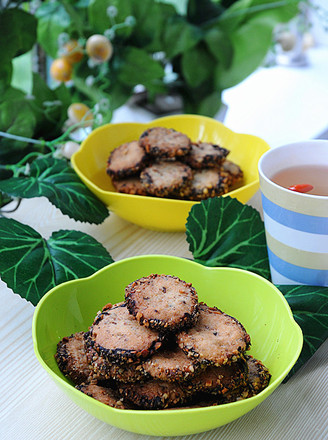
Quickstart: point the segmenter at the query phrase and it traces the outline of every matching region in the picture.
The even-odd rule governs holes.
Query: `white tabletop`
[[[109,426],[87,414],[73,403],[56,386],[38,363],[34,355],[31,334],[31,325],[34,307],[11,291],[4,283],[0,281],[0,341],[0,440],[77,440],[87,439],[144,440],[153,438],[134,434]],[[264,137],[271,146],[302,139],[315,137],[327,128],[328,122],[327,105],[323,108],[328,99],[327,75],[328,69],[328,50],[315,49],[311,54],[312,64],[303,70],[275,67],[268,70],[261,69],[236,88],[226,91],[223,97],[230,107],[225,124],[235,131],[252,133]],[[184,439],[203,440],[223,439],[228,440],[300,440],[323,440],[328,438],[328,406],[327,402],[328,386],[328,342],[326,341],[309,361],[286,384],[282,384],[269,398],[247,415],[225,426],[206,433],[184,437]],[[99,226],[79,223],[63,215],[44,198],[23,201],[19,209],[8,216],[31,226],[47,239],[57,229],[77,229],[88,233],[104,244],[115,260],[137,255],[162,253],[184,257],[191,257],[184,233],[165,233],[146,230],[125,221],[112,214]],[[139,110],[124,108],[115,113],[114,121],[150,120],[152,116]],[[258,195],[249,202],[260,209]]]

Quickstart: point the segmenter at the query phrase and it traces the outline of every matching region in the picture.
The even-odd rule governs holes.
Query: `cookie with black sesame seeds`
[[[131,176],[137,174],[142,169],[146,166],[147,160],[147,155],[143,147],[139,143],[138,141],[132,141],[123,144],[114,149],[110,154],[107,163],[106,171],[109,176],[116,178],[122,178]]]
[[[140,176],[132,176],[134,177],[129,177],[121,179],[112,179],[112,183],[117,192],[134,195],[139,195],[146,196],[147,192],[145,188],[142,184],[140,178]]]
[[[168,158],[184,156],[190,152],[191,148],[191,142],[187,135],[175,130],[162,127],[154,127],[148,129],[142,133],[139,139],[139,143],[145,150],[148,153],[152,156],[158,158]]]
[[[256,395],[268,386],[271,378],[271,374],[268,369],[263,363],[263,362],[257,359],[250,355],[246,355],[246,359],[248,367],[249,373],[249,379],[248,379],[250,394],[252,395]]]
[[[190,152],[183,159],[191,168],[196,169],[218,167],[222,164],[229,153],[229,150],[218,145],[206,142],[200,142],[196,143],[192,143]]]
[[[119,384],[118,389],[119,394],[123,397],[124,401],[132,402],[141,409],[155,410],[178,406],[187,402],[191,398],[192,394],[191,392],[181,387],[179,383],[156,380],[151,380],[143,383],[123,384],[124,383]]]
[[[90,363],[86,354],[84,339],[84,332],[78,332],[76,333],[64,338],[58,342],[55,357],[59,368],[63,374],[71,379],[76,384],[89,381],[91,370]]]
[[[186,386],[195,391],[209,393],[217,395],[218,394],[222,395],[239,387],[247,385],[248,379],[248,368],[247,363],[244,357],[241,357],[234,362],[217,366],[210,365],[200,371],[200,373],[191,378],[186,384]]]
[[[190,190],[190,183],[193,177],[193,172],[189,166],[180,162],[172,161],[158,161],[147,167],[141,172],[140,177],[141,182],[146,191],[150,195],[160,197],[184,197],[188,195]]]
[[[103,381],[106,380],[111,380],[122,381],[127,383],[139,381],[142,381],[148,378],[149,376],[143,369],[141,360],[134,362],[129,362],[121,364],[119,363],[111,363],[105,358],[97,353],[92,347],[87,350],[87,354],[92,370],[93,380]]]
[[[198,316],[198,295],[191,283],[187,283],[176,276],[155,274],[152,274],[146,277],[143,277],[129,284],[125,289],[125,298],[127,307],[131,315],[133,315],[141,325],[164,332],[175,332],[183,328],[190,327],[196,323]]]
[[[125,404],[120,396],[113,390],[111,388],[100,386],[97,384],[91,383],[93,384],[82,384],[75,386],[78,390],[91,397],[106,405],[116,408],[121,409],[129,409],[132,407]]]
[[[143,371],[149,375],[154,379],[157,379],[165,381],[184,381],[188,380],[197,374],[200,369],[200,363],[188,357],[176,344],[174,347],[169,347],[165,350],[161,349],[150,357],[150,358],[143,362],[142,367]]]
[[[119,363],[117,364],[131,363],[147,357],[160,348],[164,337],[156,331],[140,325],[129,312],[124,302],[113,305],[112,307],[107,306],[106,310],[98,314],[94,322],[87,333],[85,338],[87,346],[93,348],[100,356],[105,358],[110,363]]]
[[[194,171],[194,175],[192,180],[190,184],[190,190],[189,199],[197,201],[202,200],[213,197],[220,196],[227,193],[229,189],[228,184],[228,176],[226,173],[220,172],[220,170],[216,168],[211,168],[207,169],[202,169]]]
[[[209,307],[204,303],[200,303],[199,308],[199,315],[197,323],[191,328],[181,331],[176,335],[177,343],[182,350],[189,356],[203,363],[218,366],[235,361],[243,355],[250,345],[250,337],[241,323],[235,318],[228,315],[215,307]]]
[[[225,160],[222,164],[221,167],[221,171],[227,174],[228,178],[228,184],[229,188],[230,188],[239,183],[243,181],[244,174],[243,173],[242,169],[235,163],[229,160]]]

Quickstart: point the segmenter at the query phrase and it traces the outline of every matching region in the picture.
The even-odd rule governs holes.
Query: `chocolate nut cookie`
[[[146,152],[155,157],[162,158],[169,158],[183,156],[187,154],[191,149],[191,141],[186,135],[175,130],[162,127],[156,127],[145,130],[140,137],[139,140],[140,145],[144,148]]]
[[[197,169],[204,168],[217,167],[221,165],[230,151],[218,145],[205,142],[199,142],[197,143],[191,143],[191,150],[189,154],[185,156],[183,160],[192,168]]]
[[[112,179],[112,183],[115,188],[118,192],[134,195],[140,195],[144,196],[148,194],[145,188],[142,184],[139,176],[134,176],[136,177],[131,177],[118,180],[119,179]]]
[[[228,315],[215,307],[209,307],[202,302],[199,306],[200,315],[195,326],[187,330],[183,330],[176,335],[178,345],[187,355],[198,360],[203,363],[219,366],[228,363],[236,361],[250,347],[250,338],[243,326],[238,320]]]
[[[186,355],[179,347],[175,346],[170,349],[164,350],[160,350],[143,363],[142,368],[147,373],[153,378],[165,381],[183,381],[188,380],[198,372],[200,365],[197,361],[193,360]]]
[[[129,284],[125,289],[125,294],[126,304],[129,311],[139,322],[143,326],[158,330],[175,332],[182,328],[188,327],[196,323],[198,316],[198,297],[196,292],[192,285],[174,276],[166,275],[153,274],[146,277],[141,278]]]
[[[118,303],[109,308],[108,304],[105,311],[98,314],[93,324],[90,329],[86,334],[86,342],[87,346],[93,348],[99,355],[103,357],[110,363],[117,363],[121,364],[133,362],[147,357],[160,348],[163,337],[156,331],[140,325],[129,312],[125,303]]]
[[[191,169],[188,165],[178,162],[172,162],[162,161],[153,164],[143,170],[140,175],[141,182],[149,195],[160,197],[184,197],[188,195],[190,190],[189,185],[193,177],[193,173]]]
[[[219,171],[219,169],[215,168],[206,169],[198,170],[194,172],[194,176],[191,182],[190,190],[189,199],[197,201],[206,199],[212,197],[220,196],[228,192],[228,182],[229,182],[227,174]]]
[[[113,150],[110,155],[108,159],[106,171],[112,177],[120,178],[127,177],[133,175],[137,173],[146,166],[146,153],[143,147],[139,145],[138,141],[131,141],[123,144]]]
[[[110,388],[105,387],[94,384],[82,384],[75,387],[78,388],[77,389],[87,395],[107,405],[115,408],[124,409],[130,408],[124,404],[122,398],[114,391]]]
[[[57,345],[57,350],[55,356],[55,358],[58,364],[59,368],[65,376],[69,377],[75,384],[79,384],[88,381],[91,373],[91,369],[89,361],[86,354],[84,340],[84,332],[78,332],[62,339]]]
[[[173,407],[185,403],[190,397],[191,393],[184,389],[176,382],[170,382],[155,380],[151,380],[145,383],[123,384],[118,385],[118,391],[124,400],[131,402],[140,408],[153,410],[162,409],[169,407]]]

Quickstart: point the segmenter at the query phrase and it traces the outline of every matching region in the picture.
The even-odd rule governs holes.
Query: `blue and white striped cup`
[[[289,144],[269,150],[260,158],[258,166],[263,212],[272,281],[275,284],[300,284],[328,286],[328,196],[320,196],[292,191],[275,184],[271,179],[277,172],[292,166],[319,165],[328,164],[328,141],[322,140],[313,140]],[[312,183],[310,182],[295,182],[295,184],[302,183]]]

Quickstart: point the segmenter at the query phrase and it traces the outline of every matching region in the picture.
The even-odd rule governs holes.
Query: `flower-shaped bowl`
[[[130,258],[113,263],[89,277],[64,283],[54,288],[43,297],[36,308],[33,320],[33,337],[35,353],[40,363],[59,387],[78,405],[98,419],[125,430],[145,435],[168,436],[186,435],[210,430],[233,421],[256,407],[274,391],[286,376],[295,363],[301,351],[303,339],[301,330],[294,320],[288,304],[278,289],[267,280],[253,273],[233,268],[209,268],[189,260],[170,256],[150,255]],[[251,338],[251,349],[249,353],[263,362],[269,369],[272,375],[269,386],[254,397],[232,403],[215,406],[187,409],[155,410],[129,410],[112,408],[80,392],[60,371],[55,360],[56,345],[63,337],[79,331],[87,331],[97,312],[106,304],[119,302],[124,299],[124,289],[127,284],[150,273],[170,274],[192,283],[198,293],[199,301],[204,301],[210,306],[216,306],[225,312],[237,318],[245,327]]]
[[[72,165],[79,176],[89,189],[108,206],[109,210],[115,213],[122,218],[145,228],[164,231],[184,231],[187,217],[192,206],[197,202],[147,196],[133,195],[116,192],[109,177],[106,173],[106,164],[111,151],[123,143],[138,139],[141,134],[148,128],[158,126],[175,129],[187,135],[193,142],[200,141],[214,143],[228,149],[230,152],[227,158],[240,166],[244,173],[244,180],[242,186],[226,194],[237,199],[244,204],[255,194],[259,187],[259,181],[257,165],[259,159],[269,148],[268,144],[260,138],[252,135],[235,133],[219,122],[211,118],[195,115],[179,115],[160,118],[147,123],[115,123],[105,125],[94,130],[83,142],[79,150],[72,156]]]

